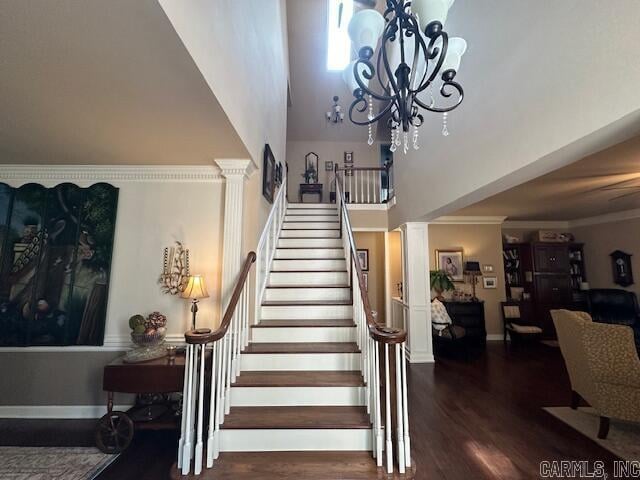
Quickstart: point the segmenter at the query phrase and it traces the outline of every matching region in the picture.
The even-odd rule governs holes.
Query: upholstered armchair
[[[571,407],[575,409],[581,397],[595,409],[601,417],[598,438],[605,439],[608,433],[610,418],[636,422],[640,421],[640,361],[635,347],[632,329],[627,326],[595,323],[587,313],[564,310],[551,310],[560,346],[570,378],[572,390],[572,398]]]

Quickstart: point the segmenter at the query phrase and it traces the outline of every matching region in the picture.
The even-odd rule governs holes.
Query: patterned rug
[[[597,434],[599,426],[599,417],[593,408],[581,407],[577,410],[573,410],[569,407],[549,407],[544,410],[584,435],[588,437],[610,452],[624,460],[640,460],[640,424],[619,421],[611,419],[609,434],[606,439],[602,440],[597,438]]]
[[[83,447],[0,447],[0,480],[92,480],[119,456],[104,454],[95,448]]]

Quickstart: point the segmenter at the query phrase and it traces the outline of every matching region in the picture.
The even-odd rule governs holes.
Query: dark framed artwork
[[[310,152],[305,155],[305,171],[303,175],[306,183],[318,183],[318,165],[319,159],[318,155],[314,152]]]
[[[268,144],[265,144],[263,159],[263,184],[262,191],[263,195],[269,203],[273,203],[276,183],[276,165],[275,158]]]
[[[361,270],[364,271],[368,271],[369,269],[369,250],[367,249],[358,249],[357,251],[357,255],[360,265]]]
[[[50,188],[35,184],[27,184],[17,188],[0,183],[0,346],[40,346],[103,345],[118,196],[118,189],[109,184],[99,183],[84,189],[68,182]]]
[[[612,262],[613,278],[614,283],[623,287],[627,287],[634,284],[631,261],[631,255],[619,250],[616,250],[610,254]]]
[[[282,174],[283,170],[282,163],[278,163],[276,166],[275,173],[275,183],[276,187],[280,187],[282,185],[282,181],[283,177]]]
[[[449,276],[453,282],[464,282],[463,255],[463,249],[448,249],[446,250],[436,250],[436,269],[444,271]]]
[[[344,162],[345,166],[348,165],[353,166],[354,161],[353,152],[344,152]]]
[[[325,171],[329,171],[330,172],[334,170],[334,165],[333,161],[325,161]]]

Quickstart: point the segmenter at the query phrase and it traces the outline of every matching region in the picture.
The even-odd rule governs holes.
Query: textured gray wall
[[[109,352],[0,352],[0,405],[99,405],[106,404],[106,395],[102,389],[102,377],[103,367],[114,359],[124,354],[124,352],[107,351]],[[116,395],[116,404],[132,398],[126,395]]]

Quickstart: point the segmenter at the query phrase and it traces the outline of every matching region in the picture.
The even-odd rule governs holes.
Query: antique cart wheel
[[[125,450],[130,444],[133,438],[134,432],[134,425],[132,421],[126,413],[117,411],[111,411],[102,417],[99,421],[95,432],[96,446],[103,452],[109,454],[116,454]]]

